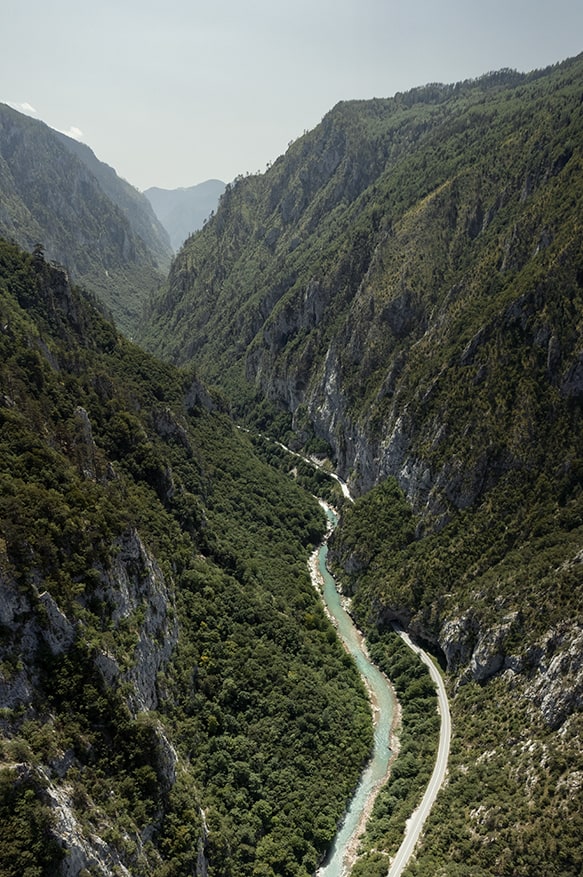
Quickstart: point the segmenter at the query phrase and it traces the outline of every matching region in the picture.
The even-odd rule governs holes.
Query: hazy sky
[[[0,101],[23,107],[55,128],[74,133],[137,188],[189,186],[213,177],[229,181],[238,174],[260,170],[284,152],[289,141],[315,126],[332,106],[342,99],[384,97],[432,81],[453,82],[507,66],[526,72],[583,52],[583,2],[579,0],[392,0],[297,0],[287,3],[263,0],[29,0],[7,4],[2,12],[2,51],[0,55]]]

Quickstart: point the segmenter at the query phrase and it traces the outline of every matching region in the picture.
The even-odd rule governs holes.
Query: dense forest
[[[0,877],[94,874],[231,877],[307,877],[316,873],[371,749],[373,723],[366,693],[310,582],[306,560],[327,526],[315,495],[337,504],[341,520],[329,543],[329,560],[374,659],[393,681],[400,703],[400,752],[362,838],[354,877],[383,877],[429,773],[438,729],[434,693],[423,670],[391,630],[395,620],[431,652],[443,670],[451,701],[453,734],[448,773],[406,877],[579,877],[583,867],[583,756],[581,751],[583,686],[583,55],[527,75],[505,70],[451,85],[431,84],[385,99],[341,102],[262,174],[242,177],[227,186],[215,215],[183,245],[160,289],[160,260],[136,230],[133,196],[124,189],[111,213],[109,171],[31,122],[27,132],[46,165],[16,147],[24,138],[18,115],[0,108],[1,229],[33,251],[0,242]],[[101,281],[78,290],[41,234],[57,234],[67,257],[68,185],[74,178],[85,238],[78,251]],[[131,344],[102,312],[114,299],[121,329],[150,351]],[[356,502],[344,502],[330,471],[348,481]],[[317,459],[318,467],[287,453],[284,445]]]
[[[289,476],[260,461],[245,433],[235,429],[220,399],[209,395],[194,375],[160,363],[125,340],[38,252],[30,256],[5,243],[0,246],[0,424],[0,578],[1,812],[0,874],[53,875],[65,855],[76,874],[186,875],[204,867],[210,874],[311,875],[328,846],[371,746],[372,723],[368,701],[358,674],[339,644],[308,576],[307,555],[325,531],[324,516],[314,499]]]
[[[395,619],[430,646],[445,668],[452,699],[454,738],[449,777],[409,875],[576,875],[581,870],[581,702],[583,498],[582,360],[583,290],[583,56],[525,75],[507,69],[453,85],[432,84],[383,100],[341,102],[263,175],[241,178],[227,189],[215,217],[181,251],[140,335],[153,350],[179,363],[196,362],[203,378],[219,386],[248,425],[328,458],[359,497],[353,507],[346,506],[330,552],[359,622],[373,637],[384,634]],[[358,867],[382,874],[391,834],[372,828],[377,855]]]

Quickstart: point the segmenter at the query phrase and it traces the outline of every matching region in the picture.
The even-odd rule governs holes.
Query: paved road
[[[438,707],[441,718],[441,725],[438,752],[434,769],[421,803],[408,822],[405,836],[389,870],[387,877],[400,877],[403,871],[413,854],[417,842],[421,834],[426,819],[435,801],[438,792],[446,776],[451,736],[451,720],[448,700],[442,677],[434,663],[424,650],[414,644],[406,632],[395,624],[395,630],[405,642],[420,658],[427,666],[431,676],[437,687]]]
[[[399,877],[410,860],[423,829],[424,824],[436,799],[439,790],[446,776],[451,737],[451,720],[447,695],[442,677],[432,660],[425,651],[413,643],[407,633],[395,623],[394,628],[404,641],[419,657],[426,665],[437,688],[438,708],[441,718],[440,736],[437,757],[431,778],[418,809],[414,812],[408,821],[405,836],[391,865],[387,877]],[[301,458],[318,468],[322,468],[317,460],[292,451],[280,442],[275,442],[293,455]],[[340,484],[344,496],[350,501],[354,502],[346,483],[334,473],[327,472]]]
[[[338,483],[340,486],[344,497],[354,504],[354,500],[346,483],[346,482],[335,473],[330,471],[322,465],[322,464],[317,458],[306,456],[300,453],[295,452],[280,442],[276,441],[275,443],[292,455],[298,457],[314,467],[323,471]]]

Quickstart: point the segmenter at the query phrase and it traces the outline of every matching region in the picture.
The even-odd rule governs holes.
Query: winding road
[[[435,766],[421,802],[408,821],[404,838],[391,864],[387,877],[400,877],[413,855],[415,848],[423,830],[424,825],[446,776],[451,738],[451,719],[447,695],[442,675],[429,655],[411,640],[410,636],[398,625],[393,624],[395,630],[411,650],[415,652],[423,663],[427,666],[432,679],[436,686],[439,713],[441,718],[439,743]],[[294,456],[302,459],[317,468],[324,469],[318,461],[296,452],[277,441],[275,443]],[[328,472],[341,486],[343,496],[351,502],[355,502],[347,485],[337,474]],[[360,833],[359,825],[351,837],[340,839],[340,834],[336,840],[343,844],[353,845]],[[343,851],[336,857],[340,864],[333,866],[344,875],[345,855]],[[328,868],[324,867],[317,872],[323,877]],[[372,801],[378,790],[378,784],[372,794]],[[370,813],[371,800],[365,810]]]
[[[388,872],[388,877],[399,877],[410,860],[423,829],[424,825],[446,776],[451,737],[451,720],[447,695],[444,683],[441,674],[428,654],[412,642],[408,634],[395,623],[394,628],[404,641],[419,657],[428,668],[432,679],[436,685],[438,701],[438,707],[441,718],[439,743],[435,766],[429,783],[419,806],[408,822],[405,836]]]
[[[451,739],[451,719],[447,694],[442,676],[431,657],[420,647],[413,642],[408,634],[398,625],[394,623],[393,627],[409,648],[417,654],[420,659],[428,668],[431,677],[436,686],[439,713],[441,718],[439,742],[435,765],[431,777],[420,804],[408,821],[404,838],[391,864],[387,877],[400,877],[413,855],[416,846],[422,833],[424,825],[446,776]],[[330,475],[340,484],[344,497],[353,502],[353,498],[346,483],[336,475]],[[304,457],[306,461],[318,466],[315,461]],[[319,874],[323,875],[324,871],[320,870]]]

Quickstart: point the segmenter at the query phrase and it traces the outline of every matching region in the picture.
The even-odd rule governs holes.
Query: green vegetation
[[[432,85],[386,100],[341,102],[263,175],[241,179],[226,191],[215,217],[182,251],[144,326],[143,340],[166,358],[185,363],[195,358],[203,376],[222,388],[238,417],[296,448],[317,437],[331,448],[326,454],[362,498],[344,511],[330,548],[361,624],[383,632],[395,617],[427,639],[447,664],[455,727],[454,765],[415,867],[418,874],[578,874],[580,779],[576,746],[583,681],[580,669],[583,433],[581,332],[583,325],[583,55],[526,76],[508,70],[452,86]],[[384,868],[384,853],[371,853],[366,864],[370,872]]]
[[[503,652],[523,655],[540,636],[566,619],[578,617],[580,596],[578,564],[569,562],[578,554],[583,538],[583,496],[579,480],[561,464],[558,473],[550,460],[549,475],[537,474],[533,484],[525,475],[507,474],[476,508],[459,513],[438,533],[430,533],[422,539],[413,539],[415,522],[409,510],[403,512],[404,499],[390,481],[378,486],[346,511],[340,528],[332,541],[334,559],[358,572],[343,576],[344,588],[355,592],[354,609],[364,622],[378,603],[390,607],[408,623],[413,617],[436,642],[445,617],[470,616],[474,632],[495,626],[506,615],[513,615]],[[378,500],[388,501],[388,511]]]
[[[19,841],[4,848],[9,866],[34,833],[59,835],[49,815],[44,776],[66,796],[84,833],[101,835],[134,875],[192,874],[198,852],[207,854],[210,877],[306,877],[316,869],[370,746],[370,721],[361,684],[333,634],[307,577],[306,556],[326,524],[310,493],[340,498],[323,474],[271,443],[232,428],[227,405],[252,429],[332,461],[362,496],[343,513],[329,550],[376,658],[393,675],[404,702],[403,752],[376,807],[355,875],[382,874],[431,762],[436,720],[430,689],[386,631],[395,617],[427,640],[446,665],[455,728],[449,773],[409,876],[579,877],[581,869],[581,554],[583,543],[582,329],[583,325],[583,61],[582,57],[524,76],[509,70],[452,86],[432,85],[385,100],[340,103],[264,174],[228,186],[216,215],[182,250],[140,333],[150,349],[188,368],[191,361],[220,391],[208,392],[192,372],[179,372],[123,341],[42,257],[0,247],[0,572],[9,589],[0,631],[1,673],[8,696],[1,718],[4,764],[18,782],[12,829]],[[137,677],[147,631],[151,647],[148,709]],[[129,578],[127,606],[112,583],[122,567]],[[37,846],[30,867],[51,873]]]
[[[311,873],[332,839],[340,812],[329,804],[335,795],[347,800],[372,743],[368,705],[354,670],[347,667],[343,651],[330,629],[308,577],[304,551],[294,549],[289,526],[306,546],[321,539],[323,521],[299,490],[294,492],[271,469],[249,467],[250,445],[235,434],[217,449],[215,430],[198,433],[201,453],[214,452],[214,466],[206,471],[214,488],[207,500],[207,525],[212,532],[223,534],[222,544],[211,545],[213,557],[227,573],[209,575],[208,565],[199,560],[191,563],[179,597],[184,628],[188,631],[181,644],[168,681],[174,691],[177,740],[185,747],[206,793],[205,804],[211,835],[211,859],[224,874],[227,861],[238,875],[260,868],[262,874]],[[357,765],[347,776],[337,770],[337,747],[343,749],[343,761]],[[260,513],[256,497],[263,498]]]
[[[6,596],[0,628],[0,673],[7,704],[0,717],[2,763],[21,778],[13,791],[3,791],[3,813],[10,811],[10,839],[3,817],[0,868],[10,875],[17,856],[37,875],[52,874],[60,854],[59,807],[68,806],[85,841],[101,837],[110,871],[121,861],[133,874],[166,877],[191,874],[200,853],[207,856],[209,875],[310,875],[328,846],[372,744],[372,731],[367,698],[357,672],[337,641],[309,579],[306,557],[325,531],[325,517],[313,498],[289,477],[259,459],[247,434],[235,429],[217,399],[208,394],[194,376],[158,362],[124,340],[39,253],[30,257],[4,242],[0,246],[0,571]]]
[[[378,565],[384,570],[388,558],[392,556],[400,549],[412,543],[415,535],[415,522],[410,506],[407,502],[395,479],[388,479],[358,499],[353,505],[347,505],[343,510],[341,533],[334,535],[331,541],[331,560],[341,568],[337,571],[342,578],[343,590],[352,592],[352,582],[342,568],[350,562],[351,567],[361,573],[358,580],[360,585],[363,571],[371,569],[376,575]]]
[[[580,841],[582,825],[580,806],[582,758],[580,744],[581,716],[576,714],[559,737],[534,718],[519,688],[511,689],[503,679],[496,679],[486,687],[473,683],[463,686],[453,702],[452,716],[454,727],[460,729],[453,737],[449,768],[449,780],[439,797],[426,829],[417,860],[404,873],[409,877],[449,877],[453,875],[515,875],[525,877],[542,873],[572,877],[580,873],[583,861]]]
[[[335,354],[341,387],[353,418],[366,420],[382,434],[385,409],[402,372],[409,396],[416,385],[418,367],[428,372],[427,358],[440,360],[431,378],[440,372],[445,344],[460,352],[485,321],[533,286],[533,271],[548,276],[561,252],[563,282],[579,255],[582,121],[580,99],[583,60],[579,58],[527,77],[508,71],[452,86],[431,86],[386,100],[344,102],[335,107],[315,130],[298,139],[265,175],[241,178],[225,192],[215,218],[193,237],[173,265],[167,289],[156,300],[142,336],[153,349],[180,363],[195,358],[202,375],[226,388],[240,416],[248,416],[255,390],[293,410],[307,404],[313,420],[327,353]],[[431,333],[425,330],[440,315]]]
[[[113,169],[99,161],[88,147],[50,128],[42,122],[21,114],[0,103],[0,192],[3,208],[0,224],[0,235],[31,251],[39,244],[43,246],[47,258],[63,265],[73,280],[86,286],[114,316],[119,327],[127,333],[133,332],[148,298],[161,285],[169,266],[172,252],[167,235],[157,220],[145,196],[117,176]]]
[[[517,874],[524,877],[538,873],[577,875],[582,865],[578,846],[581,756],[577,743],[581,721],[570,692],[580,684],[569,673],[569,629],[579,630],[581,583],[577,556],[583,541],[582,492],[569,470],[561,467],[562,478],[539,477],[533,486],[526,478],[504,477],[479,506],[457,515],[439,532],[413,540],[414,522],[393,482],[384,483],[344,510],[342,524],[334,533],[331,549],[336,560],[352,571],[335,569],[347,589],[354,590],[353,607],[362,622],[384,630],[386,618],[397,617],[422,629],[438,650],[447,650],[451,684],[454,735],[448,781],[429,820],[417,862],[406,870],[411,875],[482,874]],[[387,863],[378,840],[353,873],[372,876]],[[563,644],[564,678],[547,680],[539,662],[549,663]],[[483,667],[494,658],[493,670],[470,669],[468,663],[475,648],[483,649]],[[542,691],[555,706],[541,716]],[[406,714],[407,696],[399,692],[404,705],[403,728],[413,727]],[[375,813],[382,827],[385,815],[381,798]],[[383,657],[375,643],[370,651],[382,667]],[[452,619],[455,626],[450,635],[444,627]],[[373,820],[369,836],[379,837]],[[392,839],[393,822],[388,823],[387,837]],[[399,686],[394,668],[387,673]],[[514,667],[501,675],[497,668]]]
[[[427,669],[395,633],[386,631],[380,635],[373,629],[369,634],[369,648],[371,657],[391,681],[395,688],[401,711],[398,755],[392,766],[390,779],[379,793],[361,845],[360,856],[351,873],[355,877],[374,877],[388,873],[390,857],[394,856],[404,836],[407,819],[419,804],[432,773],[437,750],[440,722],[434,685]]]
[[[63,851],[56,843],[51,833],[52,816],[48,807],[42,803],[37,790],[29,782],[19,777],[15,771],[0,767],[0,823],[2,830],[0,837],[0,874],[4,877],[40,877],[54,873],[63,857]]]
[[[322,499],[339,509],[343,504],[342,492],[339,484],[330,476],[329,461],[325,456],[323,464],[311,462],[290,452],[276,441],[257,435],[252,435],[251,440],[258,455],[272,467],[293,477],[297,484],[314,496]],[[312,449],[315,456],[320,451],[329,452],[329,448],[316,447]],[[305,453],[311,453],[309,447]]]

